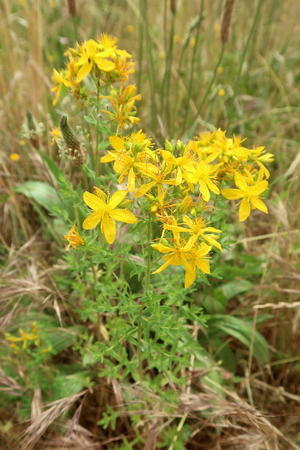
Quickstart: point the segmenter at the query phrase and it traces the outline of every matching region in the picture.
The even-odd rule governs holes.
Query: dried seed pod
[[[230,27],[234,2],[236,0],[226,0],[225,3],[222,21],[221,28],[221,41],[223,45],[225,45],[229,38]]]
[[[68,120],[66,116],[62,116],[60,123],[60,127],[63,137],[63,138],[68,150],[67,149],[68,156],[69,156],[78,164],[83,164],[83,163],[85,159],[85,153],[83,147],[71,129],[68,123]]]

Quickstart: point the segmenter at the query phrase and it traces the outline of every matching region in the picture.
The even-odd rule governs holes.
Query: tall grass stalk
[[[174,39],[175,29],[176,9],[171,10],[171,20],[166,57],[165,69],[162,83],[160,97],[161,95],[161,109],[164,121],[164,125],[167,125],[169,128],[170,120],[170,89],[172,74],[172,70],[171,72],[173,57]]]
[[[248,51],[258,24],[260,14],[262,7],[265,2],[265,0],[259,0],[257,4],[255,13],[253,21],[247,38],[246,43],[241,56],[237,72],[235,83],[235,91],[239,90],[238,89],[241,76],[243,67],[246,57]]]
[[[145,0],[139,0],[139,13],[137,18],[138,22],[138,44],[137,61],[138,65],[137,84],[137,91],[141,93],[141,83],[143,71],[143,61],[144,51],[143,53],[144,45],[144,30],[145,24],[143,20],[144,15],[141,13],[144,11],[145,7]]]
[[[192,97],[193,85],[195,69],[195,65],[199,49],[200,32],[203,12],[204,4],[204,0],[201,0],[200,4],[200,8],[198,16],[196,31],[195,44],[193,50],[188,83],[187,88],[187,95],[186,104],[181,134],[184,133],[189,113],[189,109],[190,101]]]

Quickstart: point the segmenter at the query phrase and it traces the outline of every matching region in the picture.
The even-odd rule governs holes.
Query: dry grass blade
[[[17,396],[21,395],[23,390],[22,388],[12,377],[6,376],[4,372],[0,369],[0,391],[13,396]]]
[[[31,448],[37,443],[47,430],[52,423],[60,416],[68,411],[74,404],[78,400],[88,391],[85,390],[69,397],[63,398],[46,405],[47,409],[40,414],[34,417],[31,424],[20,437],[20,442],[22,442],[22,450],[27,450],[25,449]]]

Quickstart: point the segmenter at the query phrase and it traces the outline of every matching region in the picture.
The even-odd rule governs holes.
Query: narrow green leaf
[[[217,332],[220,332],[224,335],[228,335],[234,337],[247,347],[250,348],[253,341],[253,355],[259,363],[264,364],[268,362],[269,358],[269,351],[267,342],[263,336],[258,331],[254,330],[252,324],[242,319],[236,317],[223,315],[215,315],[207,319],[207,324],[211,337]]]

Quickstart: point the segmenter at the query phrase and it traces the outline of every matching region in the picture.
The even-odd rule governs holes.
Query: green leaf
[[[58,354],[59,353],[66,348],[72,346],[76,341],[78,337],[79,332],[79,328],[74,327],[64,328],[60,328],[49,328],[41,330],[40,334],[44,342],[51,347],[54,354]]]
[[[224,296],[227,300],[241,293],[248,291],[253,287],[252,283],[246,280],[242,279],[238,280],[235,280],[231,282],[224,284],[221,288],[222,292]]]
[[[221,332],[221,335],[228,335],[234,337],[247,347],[250,348],[253,342],[253,355],[259,363],[264,364],[268,362],[269,358],[269,351],[267,342],[265,339],[257,330],[253,329],[252,323],[236,317],[223,315],[215,315],[207,318],[207,324],[210,336],[213,337],[215,333]]]
[[[53,160],[48,156],[42,152],[40,151],[39,153],[41,157],[48,167],[58,182],[65,178],[63,173],[61,172],[59,168]]]
[[[27,181],[15,187],[15,192],[25,195],[25,196],[34,200],[40,205],[46,209],[53,215],[59,216],[59,211],[62,207],[62,203],[56,192],[54,188],[47,183],[39,181]]]
[[[89,386],[90,382],[90,378],[88,372],[79,372],[68,375],[61,375],[55,378],[52,385],[51,389],[56,399],[67,397],[75,394],[79,392],[83,389]]]

